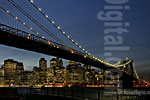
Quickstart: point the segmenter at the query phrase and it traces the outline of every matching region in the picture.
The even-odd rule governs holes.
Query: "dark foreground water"
[[[127,89],[118,89],[110,88],[112,89],[100,88],[85,88],[78,87],[74,88],[41,88],[13,88],[14,91],[15,89],[16,94],[14,94],[20,96],[16,99],[8,99],[11,100],[20,100],[18,99],[23,100],[150,100],[150,88],[145,88]],[[0,100],[4,100],[1,98],[0,96]],[[9,90],[10,90],[10,88],[6,88]],[[10,95],[11,93],[12,92],[8,93]],[[2,89],[3,88],[0,88],[1,91]]]

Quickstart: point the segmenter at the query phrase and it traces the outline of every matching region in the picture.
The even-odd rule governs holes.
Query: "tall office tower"
[[[46,83],[46,79],[47,67],[47,60],[46,62],[45,58],[41,58],[39,62],[39,78],[40,76],[39,80],[40,84],[42,84]]]
[[[4,68],[4,77],[5,83],[6,85],[15,84],[20,84],[21,78],[21,74],[24,70],[23,63],[21,62],[14,61],[13,59],[9,59],[4,61],[4,66],[3,64]]]
[[[58,57],[54,58],[53,57],[50,61],[50,67],[49,71],[53,73],[49,74],[49,76],[54,76],[53,81],[53,82],[58,83],[64,83],[65,79],[65,71],[66,73],[65,68],[63,65],[63,63],[62,59],[61,59]],[[50,81],[51,81],[52,78],[49,77]]]
[[[46,62],[45,58],[41,58],[39,62],[39,65],[40,69],[45,70],[47,67],[47,60]]]

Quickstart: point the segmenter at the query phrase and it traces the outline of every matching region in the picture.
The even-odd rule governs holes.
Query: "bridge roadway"
[[[64,46],[60,44],[58,44],[49,40],[44,39],[38,36],[31,34],[25,32],[8,26],[1,24],[0,25],[0,44],[2,44],[18,48],[23,49],[40,53],[53,56],[57,56],[68,60],[72,60],[78,62],[89,65],[104,69],[107,69],[108,66],[106,66],[100,62],[93,59],[89,56],[85,56],[87,55],[83,53],[68,47]]]
[[[133,77],[125,72],[117,69],[113,67],[107,66],[100,62],[91,58],[90,56],[85,56],[87,55],[83,53],[68,47],[64,46],[60,44],[58,44],[49,40],[44,39],[38,36],[28,33],[25,32],[8,26],[1,24],[0,25],[0,44],[1,44],[18,48],[23,49],[40,53],[53,56],[57,56],[66,59],[71,60],[85,64],[89,65],[106,70],[111,69],[115,69],[115,72],[121,72],[122,76],[120,79],[122,80],[122,84],[124,88],[134,87],[133,86]]]

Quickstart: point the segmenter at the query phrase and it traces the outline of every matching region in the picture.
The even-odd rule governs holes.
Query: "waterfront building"
[[[38,85],[39,86],[62,86],[66,85],[81,86],[101,85],[110,84],[114,84],[116,80],[114,76],[113,78],[110,71],[101,71],[97,72],[88,65],[84,65],[82,68],[82,65],[79,63],[74,62],[76,61],[69,61],[69,63],[66,68],[63,65],[63,60],[57,57],[56,58],[52,58],[50,61],[50,66],[51,67],[47,68],[47,62],[44,57],[39,60],[39,67],[33,67],[33,70],[31,71],[24,71],[24,67],[22,62],[19,62],[15,61],[12,59],[5,60],[3,65],[1,66],[0,71],[0,85],[19,85],[34,86]],[[117,79],[119,79],[119,76],[117,76]]]
[[[58,57],[51,59],[50,62],[50,67],[48,73],[50,74],[48,75],[51,82],[53,80],[53,82],[57,84],[61,84],[65,82],[65,76],[66,78],[65,74],[66,76],[66,70],[64,66],[63,67],[63,63],[62,59],[61,59]],[[53,75],[53,78],[52,77]]]
[[[4,85],[5,84],[4,81],[4,65],[2,65],[0,69],[0,85]]]
[[[24,67],[22,62],[18,62],[13,60],[14,59],[8,59],[4,61],[4,65],[1,66],[1,72],[0,70],[2,78],[0,79],[4,80],[4,84],[7,85],[12,85],[10,84],[17,85],[21,84],[21,73],[24,71]]]
[[[47,60],[46,62],[45,58],[41,58],[39,62],[39,71],[38,69],[39,73],[39,78],[40,76],[39,81],[41,84],[42,84],[48,81],[46,79],[47,65]]]
[[[24,84],[22,85],[31,86],[33,85],[33,76],[32,71],[25,71],[21,73],[21,82]]]
[[[95,78],[95,70],[90,68],[92,67],[89,65],[85,65],[83,66],[84,70],[84,83],[87,84],[94,84]]]
[[[33,74],[32,73],[33,77],[33,85],[37,85],[41,82],[40,81],[39,68],[35,66],[34,68],[33,66],[33,70],[32,72]]]
[[[67,67],[66,80],[67,83],[69,84],[78,85],[82,83],[83,83],[83,69],[81,68],[81,64],[78,64],[74,61],[69,61],[69,65]]]

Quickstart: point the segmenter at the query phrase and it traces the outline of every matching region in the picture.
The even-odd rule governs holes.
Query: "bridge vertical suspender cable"
[[[31,16],[22,8],[12,0],[10,1],[9,2],[16,8],[29,19],[34,23],[41,29],[54,39],[61,44],[65,45],[65,43],[56,36],[46,28],[36,20]]]
[[[41,13],[42,16],[43,14],[44,18],[45,18],[57,29],[58,29],[61,34],[62,34],[70,41],[81,50],[87,54],[87,55],[91,56],[91,54],[89,53],[81,46],[72,39],[71,39],[69,35],[65,35],[67,34],[61,30],[60,27],[59,27],[54,23],[55,22],[48,18],[48,15],[44,14],[41,10],[41,8],[38,8],[34,3],[33,5],[33,0],[29,0],[29,1],[33,6],[33,7]]]
[[[44,14],[41,9],[42,8],[38,8],[33,2],[33,0],[27,0],[31,3],[29,4],[32,4],[35,9],[40,12],[43,16],[44,17],[57,29],[59,30],[61,34],[62,34],[74,44],[80,49],[84,52],[95,60],[100,62],[106,65],[117,68],[117,67],[121,67],[129,64],[130,62],[131,64],[131,60],[130,59],[127,63],[119,65],[114,65],[104,61],[93,56],[89,53],[83,48],[81,48],[83,47],[77,44],[79,43],[77,43],[73,40],[69,37],[71,36],[65,34],[65,32],[64,32],[60,29],[61,28],[57,26],[57,25],[54,23],[55,22],[48,18],[48,15]]]
[[[44,38],[43,39],[43,35],[42,37],[39,33],[38,35],[40,35],[40,37],[36,36],[39,38],[44,40],[44,44],[45,43],[52,46],[57,48],[61,48],[70,52],[72,52],[69,50],[73,50],[72,49],[63,45],[57,43],[51,42],[51,41]],[[17,17],[12,14],[11,12],[0,6],[0,10],[1,8],[5,13],[9,15],[20,23],[22,24],[29,29],[31,29],[31,27],[30,27],[22,21]],[[28,39],[30,39],[30,35],[32,38],[33,35],[29,33],[28,34],[27,40]],[[84,54],[78,51],[74,50],[76,52],[79,54],[84,55]],[[37,33],[32,29],[31,31],[35,33]]]
[[[9,11],[0,6],[1,9],[13,18],[26,27],[30,30],[34,33],[36,34],[37,32],[32,29],[32,31],[31,28],[32,27],[30,27],[22,21],[17,17],[15,16]],[[38,34],[42,39],[43,37],[43,36],[39,34]],[[30,34],[29,33],[29,35],[30,35]]]
[[[130,59],[127,63],[120,65],[115,65],[102,61],[104,60],[97,59],[93,59],[100,62],[106,65],[117,68],[118,67],[124,66],[130,63],[131,61]],[[27,26],[26,25],[26,24],[20,21],[17,17],[12,15],[13,14],[10,14],[9,11],[7,12],[8,11],[4,9],[2,9],[6,12],[9,13],[9,15],[10,15],[24,25],[28,28],[31,28]],[[33,31],[33,30],[32,29],[32,31]],[[34,33],[35,33],[35,32],[34,31]]]

